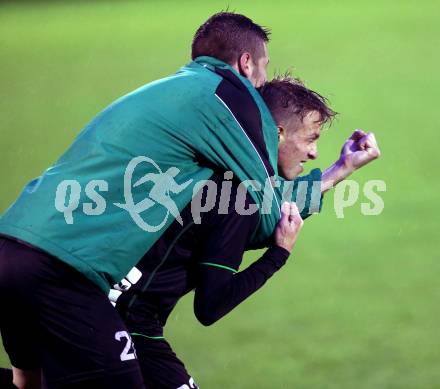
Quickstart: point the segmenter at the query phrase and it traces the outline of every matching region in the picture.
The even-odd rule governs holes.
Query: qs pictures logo
[[[145,156],[139,156],[132,159],[125,170],[123,182],[124,203],[113,203],[113,205],[127,211],[137,226],[147,232],[154,232],[160,230],[166,223],[171,214],[181,225],[183,223],[178,209],[170,194],[177,194],[181,192],[191,184],[192,179],[180,184],[176,183],[176,178],[180,171],[177,167],[171,167],[164,172],[152,159]],[[63,213],[67,224],[74,224],[73,212],[79,208],[82,190],[80,183],[76,180],[64,180],[57,187],[55,199],[55,207],[58,211]],[[109,183],[104,180],[91,180],[84,188],[85,196],[92,202],[83,202],[82,209],[84,214],[92,216],[102,215],[106,211],[107,203],[101,192],[109,192]],[[154,206],[161,206],[166,210],[162,221],[155,225],[151,225],[143,218],[142,213]],[[135,202],[133,194],[133,188],[137,188],[148,182],[152,183],[151,188],[146,197],[139,202]],[[143,170],[149,172],[133,183],[133,176],[136,169],[141,164],[149,164],[148,168]]]

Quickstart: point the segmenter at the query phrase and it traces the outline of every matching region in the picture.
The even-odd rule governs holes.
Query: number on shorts
[[[129,351],[132,349],[132,340],[129,334],[125,331],[119,331],[115,333],[115,338],[117,341],[121,341],[123,337],[124,338],[126,339],[126,344],[120,356],[121,361],[124,361],[136,359],[136,356],[134,350],[134,348],[132,352]]]

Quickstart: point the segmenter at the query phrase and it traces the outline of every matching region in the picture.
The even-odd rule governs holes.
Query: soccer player
[[[235,180],[224,179],[223,173],[211,176],[210,185],[200,190],[199,194],[182,212],[183,225],[175,221],[137,265],[137,269],[143,276],[132,285],[128,280],[118,285],[110,294],[134,341],[146,385],[152,389],[182,389],[197,388],[196,384],[163,336],[163,329],[170,314],[180,297],[194,289],[194,313],[202,325],[211,325],[221,318],[258,290],[270,277],[284,265],[294,245],[303,222],[294,203],[283,203],[281,220],[276,229],[273,240],[266,243],[269,247],[261,257],[244,270],[239,271],[244,251],[252,246],[252,236],[256,231],[259,219],[258,213],[239,212],[244,209],[249,210],[255,203],[249,193]],[[288,77],[275,79],[262,87],[261,93],[278,126],[279,132],[278,168],[281,176],[290,181],[303,171],[303,163],[318,157],[317,145],[322,125],[331,120],[335,113],[330,109],[322,96],[308,89],[296,80]],[[357,130],[345,144],[337,162],[323,174],[322,190],[325,191],[348,176],[356,169],[378,157],[379,151],[373,134]],[[207,212],[200,211],[209,208]]]
[[[142,378],[127,329],[106,297],[110,286],[120,281],[151,247],[173,220],[164,204],[174,204],[172,212],[181,211],[196,193],[196,185],[211,177],[214,168],[232,171],[239,181],[252,179],[262,187],[268,178],[277,176],[277,131],[269,111],[254,86],[259,86],[266,78],[268,32],[243,15],[221,12],[213,16],[197,30],[192,46],[192,62],[170,77],[151,83],[117,100],[94,118],[55,164],[26,186],[16,201],[0,219],[0,289],[0,329],[4,345],[14,368],[14,382],[19,388],[28,387],[31,379],[38,382],[40,367],[50,388],[95,388],[143,387]],[[280,216],[280,192],[273,188],[274,203],[270,212],[260,214],[253,244],[260,244],[271,236]],[[146,196],[154,187],[156,194],[167,179],[178,192],[166,191],[164,201],[154,201]],[[251,191],[252,200],[260,206],[264,200],[262,191]],[[155,182],[138,183],[146,176],[158,178]]]

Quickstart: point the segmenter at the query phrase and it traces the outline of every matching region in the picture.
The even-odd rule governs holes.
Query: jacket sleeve
[[[263,286],[269,278],[285,264],[289,255],[288,251],[281,247],[273,246],[265,252],[263,256],[244,270],[236,273],[232,269],[228,269],[224,266],[200,266],[199,273],[199,281],[195,292],[194,305],[194,311],[197,318],[203,325],[208,326],[214,323],[228,313]]]

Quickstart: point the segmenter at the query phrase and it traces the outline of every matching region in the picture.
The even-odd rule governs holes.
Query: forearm
[[[349,139],[344,143],[339,160],[337,161],[322,174],[321,189],[322,194],[330,189],[346,178],[356,170],[362,167],[380,157],[380,151],[373,133],[366,133],[358,128],[353,133]]]
[[[194,309],[196,316],[203,325],[211,325],[229,312],[264,285],[269,278],[284,265],[289,255],[288,251],[280,247],[275,246],[268,249],[262,257],[244,270],[235,274],[230,273],[228,274],[226,270],[213,268],[204,269],[199,285],[196,289],[194,304]]]
[[[321,182],[321,193],[323,194],[335,186],[340,182],[347,178],[354,170],[348,167],[340,160],[338,160],[332,165],[322,173]]]

